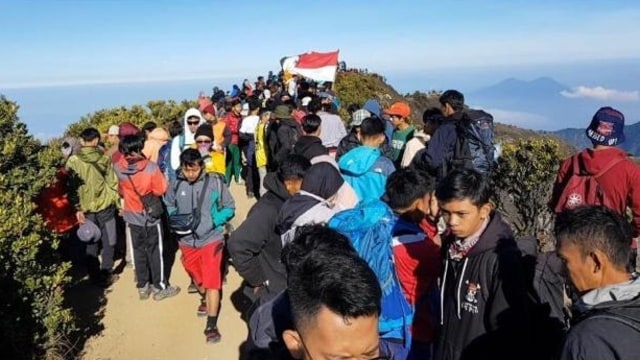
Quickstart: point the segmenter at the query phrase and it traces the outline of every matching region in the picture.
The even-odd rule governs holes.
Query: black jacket
[[[265,285],[257,296],[264,299],[279,293],[286,288],[286,271],[280,260],[282,248],[281,239],[276,232],[276,221],[282,205],[290,197],[283,183],[279,181],[275,173],[268,173],[264,180],[264,186],[268,190],[250,210],[245,220],[231,235],[227,245],[236,269],[242,278],[252,286]]]
[[[456,125],[463,117],[463,112],[458,112],[446,118],[443,123],[435,132],[429,142],[429,146],[424,151],[420,151],[421,162],[431,171],[436,172],[446,173],[446,169],[442,168],[448,165],[453,155],[454,149],[457,139]]]
[[[626,290],[633,298],[622,301],[606,301],[595,306],[579,316],[576,324],[568,332],[559,360],[608,359],[630,360],[640,358],[640,294],[638,290],[639,280],[635,280],[632,284],[628,285]],[[603,291],[601,295],[610,296]]]
[[[340,157],[348,152],[353,149],[361,145],[360,141],[357,137],[356,132],[352,130],[350,133],[341,140],[338,146],[335,157],[336,163]]]
[[[302,136],[294,145],[293,153],[300,155],[310,160],[317,156],[324,155],[328,155],[329,153],[328,149],[322,145],[322,142],[320,138],[316,136]]]
[[[449,259],[448,250],[454,240],[451,236],[445,239],[443,246],[445,262],[441,293],[442,323],[442,332],[438,343],[436,359],[521,359],[527,345],[529,324],[526,308],[526,288],[522,265],[522,258],[511,230],[498,213],[492,213],[488,226],[478,241],[465,258],[458,261]]]
[[[276,164],[282,164],[282,163],[288,155],[292,153],[294,147],[300,136],[301,130],[299,124],[292,119],[280,119],[276,132],[276,141],[273,145],[270,140],[270,146],[274,145],[270,152],[273,154],[273,159]]]

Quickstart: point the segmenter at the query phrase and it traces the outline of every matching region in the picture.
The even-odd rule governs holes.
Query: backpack
[[[613,209],[612,203],[598,183],[597,179],[606,173],[614,166],[625,159],[622,158],[612,161],[597,174],[589,174],[586,170],[583,161],[580,156],[577,155],[572,157],[572,161],[571,172],[565,182],[561,193],[553,209],[556,214],[568,209],[573,209],[583,204],[594,205],[601,205]]]
[[[447,172],[459,168],[469,168],[474,169],[484,174],[490,173],[496,165],[495,156],[496,151],[494,141],[494,129],[493,116],[482,110],[469,110],[464,114],[462,119],[456,122],[456,141],[450,163]]]
[[[344,211],[334,215],[327,226],[333,228],[349,238],[353,246],[361,258],[365,260],[378,278],[382,292],[381,305],[381,313],[379,319],[379,333],[382,338],[388,338],[403,339],[405,344],[411,344],[410,327],[413,321],[414,309],[408,302],[403,294],[394,264],[392,248],[392,234],[398,219],[389,206],[380,200],[375,199],[361,203],[355,208]]]

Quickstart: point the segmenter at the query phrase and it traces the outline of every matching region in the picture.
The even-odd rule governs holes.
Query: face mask
[[[198,149],[201,155],[204,156],[209,155],[211,146],[211,144],[200,144],[199,146],[198,144]]]

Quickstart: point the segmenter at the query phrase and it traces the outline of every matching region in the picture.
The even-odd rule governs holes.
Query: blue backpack
[[[458,168],[469,168],[474,169],[484,174],[490,173],[496,166],[495,156],[496,152],[494,136],[494,124],[492,115],[482,110],[468,110],[462,119],[456,125],[456,133],[457,139],[455,144],[451,161],[448,171]]]
[[[401,288],[394,264],[392,248],[392,235],[398,219],[388,205],[380,200],[375,199],[360,203],[356,208],[344,211],[337,214],[329,221],[328,226],[347,236],[358,253],[368,264],[378,278],[382,292],[381,307],[381,312],[379,320],[379,330],[381,338],[403,339],[405,344],[411,344],[410,326],[413,320],[414,310],[405,297]]]

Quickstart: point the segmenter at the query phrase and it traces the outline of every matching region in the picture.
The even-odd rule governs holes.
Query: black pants
[[[129,224],[132,239],[133,255],[133,260],[135,267],[137,287],[141,288],[148,284],[152,284],[158,289],[163,289],[169,286],[168,279],[165,278],[165,274],[163,252],[163,235],[162,226],[159,221],[158,224],[145,226],[141,226]]]
[[[85,252],[88,272],[91,277],[95,277],[100,270],[111,271],[114,264],[114,252],[117,235],[116,230],[115,207],[110,207],[95,213],[85,213],[85,217],[96,224],[101,229],[101,241],[86,244]],[[102,263],[99,259],[100,253],[102,256]]]
[[[243,145],[242,150],[247,162],[246,169],[246,176],[245,180],[246,187],[246,191],[256,194],[259,193],[259,176],[258,171],[256,166],[255,155],[255,141],[249,141]]]

